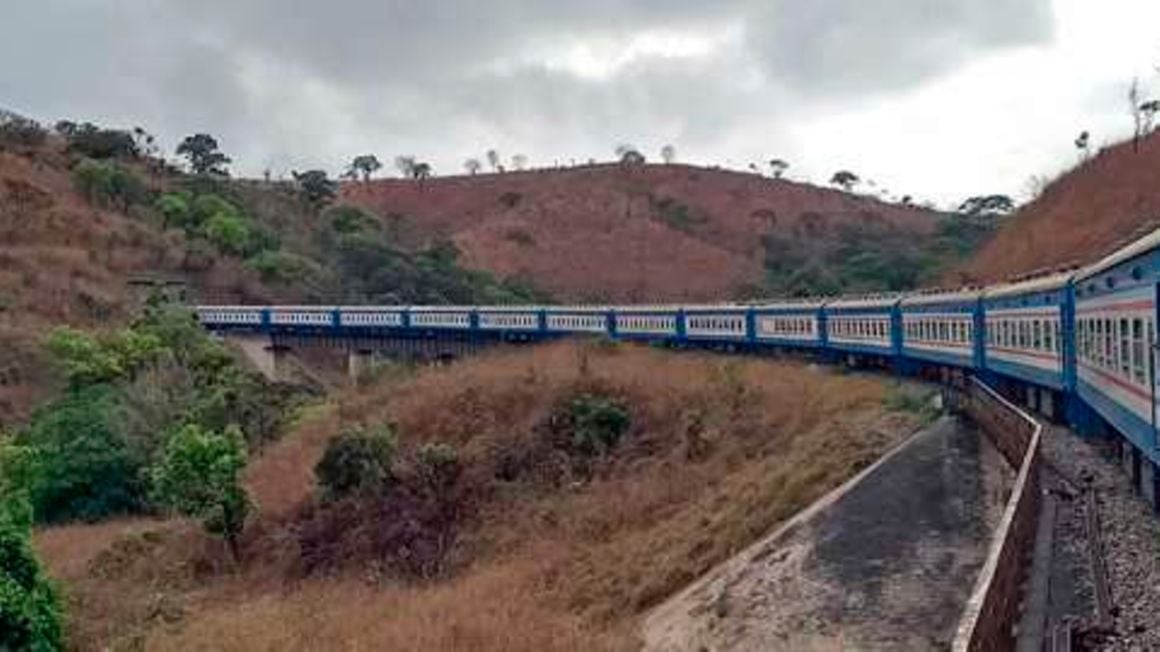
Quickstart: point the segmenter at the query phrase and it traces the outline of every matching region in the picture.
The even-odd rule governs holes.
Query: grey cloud
[[[119,125],[141,124],[160,133],[171,147],[183,134],[204,129],[218,134],[247,174],[269,167],[336,166],[355,149],[378,150],[383,157],[409,150],[433,158],[439,169],[450,170],[464,154],[506,142],[542,161],[557,157],[607,156],[612,143],[622,139],[647,144],[669,139],[707,154],[732,131],[752,122],[807,111],[810,105],[902,90],[949,71],[969,57],[1050,37],[1049,0],[725,0],[710,2],[686,0],[375,0],[299,3],[271,0],[146,1],[44,0],[15,4],[4,12],[10,26],[0,44],[0,68],[0,103],[46,118],[96,119]],[[630,35],[643,30],[699,28],[732,24],[743,26],[745,36],[735,47],[702,60],[639,59],[609,78],[596,80],[525,61],[528,45]],[[488,66],[502,61],[524,61],[512,69]]]

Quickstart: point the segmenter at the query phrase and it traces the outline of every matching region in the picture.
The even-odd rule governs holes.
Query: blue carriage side
[[[762,304],[751,307],[752,317],[751,340],[756,344],[790,347],[820,348],[825,344],[825,325],[822,300],[802,300]]]
[[[981,290],[965,289],[965,290],[908,295],[900,303],[902,347],[902,355],[919,362],[973,369],[980,368],[982,360],[982,312],[980,302]]]
[[[1155,462],[1159,460],[1156,431],[1157,420],[1156,363],[1157,284],[1160,279],[1160,232],[1156,232],[1123,248],[1100,261],[1080,271],[1075,278],[1075,329],[1076,391],[1086,404],[1121,433],[1138,449]]]
[[[1057,392],[1069,391],[1070,346],[1067,341],[1070,336],[1070,272],[1063,272],[987,288],[983,294],[985,342],[983,368],[990,373],[1049,388]]]
[[[898,307],[901,295],[876,295],[862,298],[840,299],[826,303],[823,308],[826,327],[826,346],[836,353],[897,359],[901,354],[900,315]]]

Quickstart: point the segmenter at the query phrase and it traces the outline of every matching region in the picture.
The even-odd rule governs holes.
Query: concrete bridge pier
[[[352,347],[348,349],[347,364],[348,377],[352,386],[358,386],[360,380],[373,363],[374,355],[374,351],[367,348]]]
[[[286,380],[289,369],[287,359],[290,351],[290,347],[275,341],[267,335],[243,334],[230,334],[225,337],[226,341],[235,347],[252,366],[268,380],[272,382],[280,382]]]

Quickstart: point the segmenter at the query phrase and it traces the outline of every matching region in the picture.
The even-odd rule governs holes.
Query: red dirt
[[[1160,131],[1142,139],[1137,153],[1130,141],[1112,146],[1052,182],[1038,198],[1019,211],[973,259],[953,276],[977,282],[990,282],[1033,271],[1068,265],[1089,263],[1160,223]]]
[[[598,301],[707,300],[735,297],[739,289],[760,283],[763,254],[761,236],[771,232],[811,241],[834,236],[838,225],[883,220],[919,235],[933,231],[933,214],[920,208],[883,203],[871,198],[744,173],[677,165],[624,166],[608,164],[569,169],[440,178],[423,181],[389,180],[346,184],[343,199],[364,205],[383,216],[403,215],[422,231],[452,238],[464,253],[465,264],[507,277],[527,278],[559,299]],[[666,199],[689,208],[690,225],[678,228],[665,221],[658,203]]]

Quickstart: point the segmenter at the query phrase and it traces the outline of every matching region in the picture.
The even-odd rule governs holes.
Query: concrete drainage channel
[[[947,394],[950,406],[971,418],[992,441],[1008,463],[1017,470],[1017,476],[999,526],[962,617],[952,647],[957,652],[1015,650],[1017,625],[1023,608],[1023,589],[1027,566],[1026,561],[1036,542],[1041,493],[1040,480],[1040,442],[1043,428],[1037,421],[980,381],[972,377],[961,390],[952,390]]]

